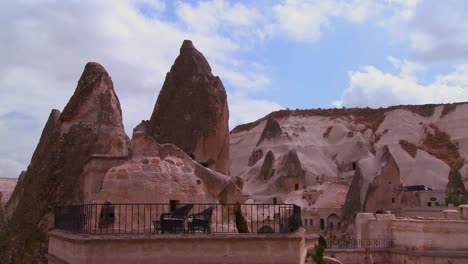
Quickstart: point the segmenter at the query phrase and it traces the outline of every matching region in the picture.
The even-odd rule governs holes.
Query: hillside
[[[314,208],[339,208],[345,205],[346,197],[354,178],[362,177],[361,188],[357,188],[361,210],[388,209],[399,209],[412,205],[403,197],[402,186],[424,185],[436,191],[459,191],[465,194],[462,178],[468,177],[468,132],[468,102],[442,105],[408,105],[374,109],[368,108],[292,110],[282,110],[274,112],[254,122],[238,126],[230,132],[230,176],[239,176],[244,179],[244,192],[249,195],[257,202],[271,202],[275,201],[294,202],[307,209]],[[378,203],[365,207],[366,198],[370,197],[375,188],[367,189],[371,184],[376,184],[388,176],[395,180],[392,184],[397,199],[386,197],[379,197],[395,204]],[[286,158],[292,149],[297,153],[298,163],[293,166],[302,168],[302,173],[291,173],[283,168],[290,166]],[[389,167],[393,160],[396,165],[391,170]]]

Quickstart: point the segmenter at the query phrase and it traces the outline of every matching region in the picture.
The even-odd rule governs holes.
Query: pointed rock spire
[[[122,121],[122,115],[120,103],[114,91],[112,79],[102,65],[94,62],[87,63],[79,81],[76,89],[73,95],[63,111],[61,118],[62,122],[72,124],[81,122],[88,123],[99,123],[103,125],[117,126],[123,128]]]
[[[275,157],[272,151],[270,151],[272,150],[268,151],[266,155],[259,173],[259,178],[263,180],[268,180],[272,177],[274,172],[273,167],[275,159]]]
[[[47,262],[47,248],[41,245],[47,243],[47,233],[53,224],[53,213],[52,208],[57,205],[80,203],[84,203],[85,182],[84,167],[93,155],[117,156],[124,157],[128,154],[128,139],[123,128],[121,111],[119,102],[113,88],[112,81],[103,67],[96,63],[88,63],[85,68],[75,91],[62,114],[57,110],[52,110],[27,170],[24,175],[23,180],[15,187],[14,202],[7,205],[9,212],[9,221],[7,225],[9,243],[5,251],[5,255],[10,257],[13,263],[20,263]],[[99,182],[95,172],[86,181]],[[25,248],[25,243],[30,246]]]
[[[228,122],[229,116],[226,92],[220,79],[212,75],[210,66],[202,54],[196,49],[191,41],[185,40],[180,49],[180,53],[170,71],[167,75],[148,125],[149,132],[158,143],[171,143],[176,145],[197,161],[210,168],[224,174],[229,174],[229,137]]]
[[[282,133],[282,131],[280,126],[276,120],[274,118],[270,117],[271,118],[268,118],[267,122],[259,140],[256,146],[258,146],[265,140],[274,139],[272,138],[279,137]]]
[[[282,161],[279,168],[279,172],[284,176],[294,176],[303,178],[304,174],[301,163],[295,150],[290,150],[285,156]]]

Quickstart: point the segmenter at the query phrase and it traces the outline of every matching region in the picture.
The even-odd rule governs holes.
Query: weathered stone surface
[[[256,164],[256,162],[262,158],[263,157],[263,153],[262,149],[258,149],[254,150],[249,158],[248,162],[248,166],[252,166]]]
[[[275,159],[274,155],[272,151],[268,151],[266,155],[259,173],[259,179],[268,180],[272,177],[274,170],[273,172],[273,167],[275,160]]]
[[[273,139],[280,136],[282,133],[281,127],[280,126],[277,121],[273,118],[268,118],[267,122],[264,129],[256,146],[259,146],[262,142],[266,140]]]
[[[372,182],[370,183],[366,193],[366,198],[364,202],[364,210],[367,212],[374,212],[377,210],[384,210],[382,211],[400,209],[401,207],[400,197],[402,192],[402,186],[399,168],[393,156],[388,147],[385,147],[382,155],[380,159],[381,168],[378,171]]]
[[[301,163],[299,159],[295,150],[290,150],[283,159],[279,167],[278,168],[278,173],[282,175],[283,176],[294,176],[302,178],[304,175]]]
[[[138,155],[121,165],[110,169],[103,178],[102,190],[92,199],[96,202],[108,201],[112,203],[138,203],[143,201],[149,203],[167,203],[171,200],[178,200],[182,203],[234,203],[242,200],[242,180],[238,177],[229,177],[204,167],[191,159],[186,153],[173,144],[158,144],[151,138],[146,138],[147,142],[152,144],[151,156]],[[140,135],[139,140],[144,136]],[[136,143],[132,141],[132,146]]]
[[[355,214],[359,212],[362,212],[363,208],[363,201],[361,201],[361,193],[363,189],[364,180],[360,170],[359,166],[357,166],[352,180],[351,185],[347,193],[344,206],[343,205],[341,220],[341,229],[346,230],[349,224],[353,223]]]
[[[210,66],[204,57],[193,45],[191,41],[186,40],[180,49],[180,53],[166,78],[158,98],[148,126],[151,135],[161,144],[171,143],[176,145],[197,161],[218,172],[229,175],[229,138],[228,121],[229,117],[226,92],[220,79],[212,74]]]
[[[58,110],[52,110],[30,163],[28,169],[18,184],[6,208],[14,208],[9,218],[6,226],[8,245],[2,256],[2,263],[34,263],[38,262],[46,263],[47,243],[47,231],[53,226],[53,207],[57,205],[82,203],[84,194],[83,185],[83,170],[87,161],[95,154],[101,155],[122,156],[128,155],[128,139],[123,129],[120,105],[114,91],[112,81],[102,66],[96,63],[87,63],[74,94],[61,115]]]

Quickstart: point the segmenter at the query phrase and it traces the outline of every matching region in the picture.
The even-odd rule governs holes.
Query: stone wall
[[[439,207],[420,207],[410,208],[406,208],[394,213],[398,217],[422,217],[431,218],[429,217],[436,218],[443,218],[444,216],[442,212],[443,210],[450,209],[458,209],[455,207],[450,207],[443,206]]]
[[[410,252],[397,249],[372,249],[366,254],[366,249],[327,249],[325,255],[336,258],[345,264],[357,264],[366,263],[365,258],[371,258],[374,264],[392,264],[396,263],[401,264],[445,264],[449,263],[454,264],[465,264],[468,260],[468,253],[464,252],[438,251],[416,252]]]
[[[392,214],[381,214],[363,213],[359,213],[356,217],[356,239],[360,240],[363,239],[392,239],[392,225],[396,217]]]
[[[366,249],[360,248],[362,249],[327,249],[324,255],[335,258],[339,260],[345,264],[358,264],[365,263],[366,253]],[[390,262],[391,257],[391,253],[384,249],[375,249],[370,252],[371,258],[372,256],[373,263],[386,264],[391,264],[394,262]],[[400,263],[399,261],[394,263]],[[313,252],[312,250],[308,252]]]
[[[125,162],[127,156],[98,155],[93,155],[84,166],[82,177],[83,179],[83,183],[84,203],[90,203],[95,195],[101,190],[105,174],[109,169],[113,167],[118,166]]]
[[[394,243],[395,247],[413,251],[438,250],[452,250],[456,251],[461,250],[468,251],[468,221],[464,220],[445,220],[439,219],[435,220],[421,219],[396,219],[392,225]]]
[[[287,193],[297,190],[299,190],[304,189],[304,185],[302,180],[300,177],[294,176],[285,176],[281,177],[282,182],[281,183],[284,192],[285,191]]]
[[[338,229],[339,225],[341,224],[339,220],[342,211],[341,208],[309,208],[309,210],[302,210],[301,213],[303,227],[308,230],[326,230],[331,228],[330,222],[333,222],[333,229]],[[321,220],[323,220],[323,229],[321,224]]]
[[[380,256],[383,252],[389,256],[389,261],[380,263],[428,263],[432,264],[445,263],[468,263],[468,219],[463,219],[463,205],[458,212],[458,218],[464,220],[459,220],[436,218],[425,218],[421,217],[409,218],[397,218],[392,214],[383,214],[359,213],[356,217],[356,239],[393,239],[393,247],[385,249],[373,250],[374,262],[375,263],[375,255]],[[351,260],[358,258],[355,256],[348,256],[351,252],[337,250],[337,258],[341,260],[340,257],[344,260],[348,258]],[[351,254],[364,256],[360,249],[353,249],[356,251]],[[435,210],[430,210],[431,213],[435,214]],[[453,210],[456,215],[458,210]],[[344,263],[355,263],[345,261]]]
[[[128,235],[115,235],[97,236],[75,235],[52,230],[49,234],[49,245],[48,258],[50,264],[77,263],[96,263],[103,264],[110,263],[114,264],[121,263],[239,263],[304,263],[306,253],[304,236],[303,231],[293,234],[270,234],[266,235],[254,234],[227,234],[197,235],[150,235],[146,236]]]

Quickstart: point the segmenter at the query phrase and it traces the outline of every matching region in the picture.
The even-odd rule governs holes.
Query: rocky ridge
[[[386,108],[372,109],[368,108],[292,110],[282,110],[274,112],[254,122],[237,126],[230,132],[231,140],[231,175],[244,178],[245,191],[257,202],[271,202],[275,199],[300,204],[304,209],[324,207],[342,209],[344,215],[352,215],[355,211],[398,210],[415,203],[401,191],[403,186],[424,185],[436,191],[447,192],[458,192],[466,196],[466,189],[461,179],[468,178],[468,137],[465,132],[468,127],[468,119],[465,114],[468,110],[468,103],[410,106],[394,106]],[[267,160],[267,164],[280,164],[292,149],[297,153],[297,159],[302,168],[304,189],[289,192],[290,186],[283,181],[280,185],[272,180],[265,183],[256,179],[264,171],[262,167],[267,159],[262,153],[271,153],[275,157],[274,161]],[[271,120],[276,120],[281,135],[274,136],[275,140],[261,140],[272,130]],[[321,192],[320,196],[314,203],[304,200],[307,192]],[[327,195],[344,191],[344,195]],[[302,173],[296,170],[295,174],[300,178]],[[275,175],[280,171],[275,167]]]

